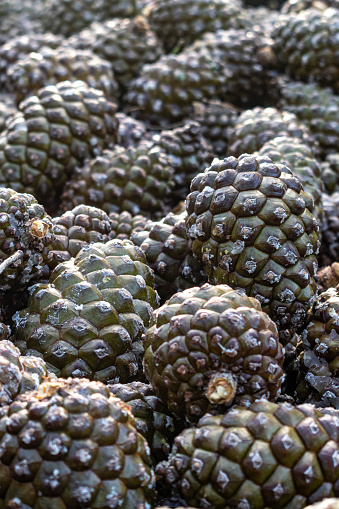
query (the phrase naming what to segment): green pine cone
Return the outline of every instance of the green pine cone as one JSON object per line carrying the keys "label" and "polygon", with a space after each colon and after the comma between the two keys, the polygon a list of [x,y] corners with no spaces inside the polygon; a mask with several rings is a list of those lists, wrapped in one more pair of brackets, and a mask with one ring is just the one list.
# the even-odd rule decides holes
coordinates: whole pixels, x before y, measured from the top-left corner
{"label": "green pine cone", "polygon": [[320,267],[325,267],[330,265],[333,263],[338,261],[339,257],[339,193],[336,192],[330,195],[324,193],[322,194],[323,216],[320,226],[321,234],[321,243],[318,258]]}
{"label": "green pine cone", "polygon": [[272,63],[276,58],[272,50],[272,40],[247,29],[231,29],[227,30],[218,30],[205,34],[183,53],[188,54],[193,53],[220,64],[219,73],[222,85],[218,95],[214,93],[214,98],[219,98],[237,105],[251,107],[267,100],[271,92],[275,78],[271,71]]}
{"label": "green pine cone", "polygon": [[249,404],[257,399],[266,398],[273,400],[279,394],[283,375],[283,354],[276,327],[266,313],[262,312],[259,302],[241,291],[232,289],[226,285],[207,285],[196,287],[175,294],[162,307],[155,311],[149,328],[146,333],[144,344],[145,349],[144,364],[145,373],[156,394],[167,406],[172,413],[191,422],[195,422],[207,412],[221,413],[233,403]]}
{"label": "green pine cone", "polygon": [[59,379],[42,384],[38,390],[18,397],[14,403],[0,410],[0,468],[2,479],[0,495],[3,507],[34,509],[42,508],[55,509],[95,508],[110,509],[115,506],[124,509],[149,508],[154,496],[155,479],[151,467],[149,448],[145,440],[136,430],[134,419],[127,405],[111,395],[107,387],[100,383],[86,380]]}
{"label": "green pine cone", "polygon": [[111,19],[103,23],[93,23],[90,27],[75,35],[69,39],[69,44],[76,49],[88,49],[110,62],[115,76],[122,90],[125,90],[131,80],[137,77],[145,64],[150,64],[157,61],[163,53],[161,42],[156,35],[150,28],[146,20],[143,16],[139,15],[132,19],[123,19],[119,18]]}
{"label": "green pine cone", "polygon": [[316,402],[320,401],[325,402],[329,406],[335,404],[339,397],[339,356],[338,335],[339,329],[338,325],[339,321],[339,287],[331,288],[320,294],[314,303],[308,318],[308,324],[301,335],[303,344],[303,349],[298,358],[299,375],[297,380],[296,397],[299,402]]}
{"label": "green pine cone", "polygon": [[109,214],[110,224],[111,225],[110,238],[112,239],[116,238],[122,240],[130,240],[133,235],[140,232],[143,232],[148,221],[146,217],[142,215],[132,215],[128,212],[124,212],[118,213],[112,212]]}
{"label": "green pine cone", "polygon": [[112,223],[106,213],[100,209],[84,205],[80,205],[51,220],[53,224],[51,231],[53,238],[45,252],[47,256],[47,262],[50,269],[54,269],[58,263],[67,261],[76,256],[82,248],[94,242],[99,242],[104,243],[113,238],[112,231]]}
{"label": "green pine cone", "polygon": [[205,283],[207,279],[203,265],[193,256],[192,249],[192,243],[187,233],[185,222],[186,212],[182,214],[178,215],[170,213],[161,220],[156,222],[149,221],[141,231],[134,233],[131,237],[132,242],[140,247],[145,254],[148,265],[153,269],[155,276],[155,286],[163,302],[177,292],[198,285]]}
{"label": "green pine cone", "polygon": [[[32,356],[21,356],[19,349],[15,347],[13,343],[6,339],[0,340],[0,407],[8,405],[20,394],[38,389],[39,385],[47,375],[47,369],[43,360]],[[4,337],[4,328],[7,329],[7,338],[9,334],[8,328],[5,325],[1,324],[1,336]]]}
{"label": "green pine cone", "polygon": [[186,223],[192,242],[193,253],[204,263],[207,274],[215,283],[227,284],[234,288],[244,288],[248,295],[258,299],[263,308],[276,323],[280,332],[288,329],[292,332],[305,324],[307,312],[313,302],[317,292],[317,286],[314,277],[317,271],[317,255],[319,248],[319,227],[314,214],[314,200],[303,190],[300,182],[286,165],[274,164],[268,156],[255,157],[244,154],[237,159],[233,157],[213,161],[212,165],[192,181],[191,192],[186,199],[187,218]]}
{"label": "green pine cone", "polygon": [[227,153],[229,142],[229,130],[234,127],[235,124],[239,115],[239,110],[232,105],[218,101],[194,102],[194,108],[193,119],[197,121],[201,126],[203,136],[211,145],[213,149],[213,153],[218,157],[224,157]]}
{"label": "green pine cone", "polygon": [[157,146],[151,141],[144,141],[136,147],[123,148],[117,147],[111,151],[104,151],[100,156],[86,162],[84,166],[77,169],[70,180],[65,185],[62,197],[61,208],[66,211],[80,204],[89,205],[100,208],[107,213],[114,213],[130,212],[133,216],[141,214],[150,217],[163,216],[172,189],[174,185],[173,176],[174,171],[169,158],[162,148]]}
{"label": "green pine cone", "polygon": [[73,171],[77,164],[81,164],[86,159],[100,154],[104,148],[112,146],[116,141],[118,125],[115,117],[116,105],[106,100],[101,91],[90,88],[82,81],[70,82],[66,81],[39,90],[36,96],[28,98],[20,104],[18,113],[13,116],[7,128],[0,136],[0,185],[10,187],[20,192],[29,192],[35,196],[44,204],[52,204],[57,192],[60,192],[68,174]]}
{"label": "green pine cone", "polygon": [[168,124],[182,120],[191,114],[194,102],[205,99],[218,97],[222,92],[225,82],[225,77],[221,63],[214,60],[210,55],[200,55],[196,52],[187,50],[177,55],[172,54],[163,56],[156,62],[142,67],[139,77],[131,82],[125,96],[126,106],[126,112],[151,124],[160,125],[166,128]]}
{"label": "green pine cone", "polygon": [[292,113],[281,111],[272,107],[268,108],[257,107],[247,110],[240,114],[233,128],[229,132],[229,155],[238,156],[245,153],[251,154],[260,149],[267,142],[279,136],[289,137],[298,139],[316,152],[317,150],[316,142],[308,127],[298,120],[296,116]]}
{"label": "green pine cone", "polygon": [[137,430],[148,442],[154,463],[164,460],[168,457],[174,439],[183,428],[167,409],[160,399],[156,396],[150,385],[140,382],[132,382],[128,384],[120,384],[108,385],[109,390],[117,397],[129,405],[134,416]]}
{"label": "green pine cone", "polygon": [[265,143],[258,152],[258,155],[267,156],[276,164],[286,164],[292,171],[294,176],[298,177],[303,187],[304,191],[313,197],[315,206],[314,212],[320,225],[324,214],[322,200],[322,194],[324,190],[323,177],[322,170],[318,161],[311,149],[304,141],[296,138],[286,137],[279,136]]}
{"label": "green pine cone", "polygon": [[116,116],[119,123],[119,145],[125,148],[133,147],[137,147],[142,140],[148,138],[148,136],[145,123],[123,113],[119,112]]}
{"label": "green pine cone", "polygon": [[236,0],[154,0],[145,10],[151,27],[162,41],[167,52],[171,51],[176,45],[182,46],[186,46],[195,40],[201,38],[201,35],[207,32],[214,32],[220,29],[238,28],[242,28],[248,25],[245,13],[240,2]]}
{"label": "green pine cone", "polygon": [[13,64],[7,72],[7,85],[11,93],[15,94],[17,103],[32,95],[36,95],[41,88],[51,85],[55,85],[60,82],[81,80],[90,87],[102,91],[107,98],[111,100],[117,100],[118,94],[118,85],[114,78],[110,62],[96,55],[91,51],[74,49],[66,44],[65,47],[54,49],[46,47],[41,48],[38,52],[31,53]]}
{"label": "green pine cone", "polygon": [[322,501],[311,505],[312,506],[307,506],[307,508],[305,509],[338,509],[339,507],[339,498],[329,498]]}
{"label": "green pine cone", "polygon": [[201,508],[220,509],[244,508],[267,509],[298,509],[328,497],[338,496],[339,492],[338,482],[339,472],[338,417],[323,414],[310,405],[302,405],[295,407],[286,403],[279,405],[265,401],[258,401],[247,408],[235,407],[224,415],[203,417],[199,422],[198,427],[184,430],[176,439],[169,461],[160,463],[157,468],[157,476],[167,481],[168,485],[177,489],[187,503]]}
{"label": "green pine cone", "polygon": [[141,363],[143,352],[141,338],[150,321],[153,310],[158,306],[158,297],[154,289],[154,276],[146,264],[143,252],[129,241],[112,240],[104,244],[95,243],[83,248],[74,259],[59,264],[51,274],[48,284],[38,284],[32,287],[27,309],[18,312],[13,316],[14,325],[15,343],[23,354],[36,355],[44,359],[49,370],[62,377],[85,377],[111,383],[120,382],[124,383],[142,378]]}
{"label": "green pine cone", "polygon": [[40,34],[42,33],[37,33],[14,37],[13,37],[0,47],[0,89],[8,91],[8,82],[7,73],[13,64],[20,60],[21,60],[31,53],[40,51],[42,47],[46,47],[55,49],[62,45],[65,40],[61,35],[57,35],[50,33]]}
{"label": "green pine cone", "polygon": [[41,23],[45,32],[50,31],[57,34],[61,34],[67,37],[78,32],[95,21],[102,21],[106,19],[132,17],[141,11],[144,5],[146,0],[96,0],[94,3],[93,0],[45,0],[44,7],[41,13]]}
{"label": "green pine cone", "polygon": [[286,82],[283,80],[280,86],[280,93],[281,97],[280,102],[281,109],[293,113],[304,123],[309,127],[319,145],[323,156],[339,151],[339,96],[333,94],[332,90],[328,88],[324,88],[316,84],[307,84],[299,82]]}
{"label": "green pine cone", "polygon": [[271,35],[274,42],[273,48],[281,65],[283,71],[293,79],[318,83],[323,86],[330,86],[335,92],[339,94],[339,76],[338,57],[339,43],[337,39],[338,27],[338,10],[330,8],[323,11],[312,8],[296,13],[282,14],[278,19]]}
{"label": "green pine cone", "polygon": [[202,128],[197,122],[187,121],[182,127],[178,127],[172,130],[162,130],[159,135],[154,135],[152,140],[162,151],[168,155],[170,163],[174,170],[174,189],[171,195],[175,196],[175,204],[179,201],[185,199],[189,191],[190,184],[192,180],[202,169],[210,164],[213,159],[213,148],[204,137]]}

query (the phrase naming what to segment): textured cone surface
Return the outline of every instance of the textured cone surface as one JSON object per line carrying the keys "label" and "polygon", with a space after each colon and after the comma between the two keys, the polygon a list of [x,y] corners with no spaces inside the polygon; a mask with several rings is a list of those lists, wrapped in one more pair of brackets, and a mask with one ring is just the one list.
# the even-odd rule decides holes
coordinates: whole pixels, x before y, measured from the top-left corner
{"label": "textured cone surface", "polygon": [[224,157],[227,153],[229,138],[229,130],[234,126],[239,115],[239,111],[234,106],[224,103],[216,101],[203,102],[198,102],[194,103],[194,108],[193,119],[201,124],[203,137],[212,145],[215,156]]}
{"label": "textured cone surface", "polygon": [[338,418],[330,415],[323,415],[310,405],[293,406],[288,404],[279,405],[272,403],[261,401],[253,404],[248,408],[236,407],[223,416],[206,416],[199,421],[198,428],[184,430],[175,440],[175,444],[169,461],[159,464],[158,473],[167,479],[168,484],[175,484],[187,503],[199,507],[218,509],[242,508],[271,509],[277,508],[281,509],[300,508],[328,497],[338,496],[338,480],[339,476],[338,463],[339,452],[338,441]]}
{"label": "textured cone surface", "polygon": [[62,197],[61,209],[66,210],[80,204],[84,204],[98,207],[108,213],[113,212],[119,213],[126,211],[134,215],[143,214],[149,217],[158,214],[163,215],[166,200],[168,200],[174,183],[173,178],[174,170],[166,153],[159,147],[155,146],[153,141],[145,141],[135,148],[131,147],[127,149],[118,147],[113,151],[104,151],[101,155],[90,161],[76,171],[70,180],[66,183]]}
{"label": "textured cone surface", "polygon": [[285,72],[295,79],[305,81],[312,81],[327,86],[331,86],[335,92],[339,93],[339,77],[338,56],[339,44],[337,40],[338,26],[338,17],[339,13],[337,9],[328,9],[322,12],[316,9],[307,9],[299,13],[282,15],[278,20],[272,35],[274,42],[273,48]]}
{"label": "textured cone surface", "polygon": [[69,260],[77,255],[82,248],[91,243],[96,242],[104,243],[111,239],[111,221],[105,212],[97,208],[84,205],[80,205],[68,211],[59,217],[53,218],[52,222],[53,224],[51,231],[54,236],[46,251],[48,262],[48,266],[53,270],[58,263]]}
{"label": "textured cone surface", "polygon": [[339,345],[338,341],[339,337],[338,333],[339,313],[339,297],[338,288],[330,288],[318,296],[309,315],[308,326],[303,332],[302,337],[304,351],[302,351],[298,359],[300,371],[299,382],[296,392],[297,397],[299,401],[318,401],[323,398],[326,400],[334,400],[339,397]]}
{"label": "textured cone surface", "polygon": [[0,440],[1,452],[0,463],[2,475],[6,481],[2,486],[1,496],[4,506],[31,509],[41,507],[70,509],[87,507],[105,509],[110,509],[115,506],[123,509],[148,508],[154,493],[154,479],[150,466],[149,448],[143,437],[137,432],[132,414],[126,404],[111,395],[107,387],[100,383],[86,380],[59,380],[43,383],[38,390],[18,397],[16,401],[1,411],[0,428]]}
{"label": "textured cone surface", "polygon": [[140,142],[148,137],[147,133],[146,126],[143,122],[136,119],[132,117],[120,112],[116,116],[119,123],[119,128],[118,132],[119,144],[120,145],[126,148],[133,147],[137,147]]}
{"label": "textured cone surface", "polygon": [[93,23],[89,28],[70,38],[69,42],[72,47],[79,49],[89,49],[103,58],[110,62],[115,76],[121,87],[126,88],[131,80],[138,76],[143,65],[152,63],[159,59],[163,53],[160,41],[156,35],[150,28],[145,18],[140,15],[133,19],[124,19],[118,18],[107,21],[103,23]]}
{"label": "textured cone surface", "polygon": [[112,212],[109,215],[109,217],[111,224],[110,238],[114,239],[115,238],[123,240],[127,239],[130,240],[134,233],[138,233],[144,231],[146,224],[148,220],[145,216],[141,215],[132,216],[129,212],[121,212],[120,214]]}
{"label": "textured cone surface", "polygon": [[204,32],[214,32],[220,29],[237,28],[244,27],[246,20],[240,3],[236,0],[155,0],[146,11],[148,15],[149,22],[151,27],[163,42],[165,49],[169,51],[177,44],[182,45],[186,45],[201,37]]}
{"label": "textured cone surface", "polygon": [[109,390],[118,398],[119,398],[131,407],[131,411],[134,416],[137,430],[147,441],[149,445],[153,459],[157,462],[164,460],[168,457],[174,439],[183,428],[178,423],[170,413],[160,399],[154,393],[151,386],[147,384],[139,382],[132,382],[128,384],[120,384],[108,385]]}
{"label": "textured cone surface", "polygon": [[267,108],[258,107],[241,113],[233,129],[230,129],[229,136],[229,154],[237,157],[242,154],[246,153],[250,154],[260,149],[267,142],[279,136],[285,136],[299,139],[311,148],[315,145],[315,140],[308,128],[297,119],[296,115],[288,112],[280,111],[275,108]]}
{"label": "textured cone surface", "polygon": [[186,211],[183,214],[177,215],[170,213],[164,218],[157,222],[149,221],[143,230],[134,233],[131,238],[132,242],[139,246],[144,251],[148,265],[154,270],[156,288],[162,300],[168,299],[175,293],[182,290],[205,283],[207,279],[203,266],[193,255],[191,248],[192,243],[187,233],[185,223]]}
{"label": "textured cone surface", "polygon": [[101,90],[107,98],[116,99],[118,92],[118,85],[114,78],[110,62],[101,58],[88,50],[77,50],[67,46],[64,48],[53,49],[49,48],[42,48],[39,52],[31,53],[23,58],[12,64],[7,73],[8,87],[11,92],[16,94],[17,101],[18,103],[27,97],[36,94],[40,88],[50,85],[54,85],[62,81],[72,81],[81,80],[94,89]]}
{"label": "textured cone surface", "polygon": [[339,151],[339,120],[339,95],[334,95],[330,88],[323,88],[315,84],[306,84],[299,82],[283,82],[280,87],[281,101],[281,108],[294,114],[309,127],[319,144],[323,155]]}
{"label": "textured cone surface", "polygon": [[278,11],[274,10],[263,5],[260,5],[256,7],[247,8],[246,11],[248,17],[251,21],[251,30],[261,36],[271,37],[272,32],[277,21],[280,15]]}
{"label": "textured cone surface", "polygon": [[42,34],[38,33],[33,35],[27,35],[15,37],[10,40],[1,46],[0,47],[0,87],[6,90],[8,85],[7,78],[7,73],[11,66],[31,53],[40,51],[42,47],[46,47],[54,49],[58,48],[65,40],[62,36],[50,33]]}
{"label": "textured cone surface", "polygon": [[[49,270],[47,266],[46,249],[54,239],[51,231],[52,223],[51,219],[46,213],[43,206],[39,204],[35,198],[29,194],[17,193],[13,190],[8,188],[0,188],[0,220],[1,224],[0,261],[0,294],[12,290],[21,290],[27,287],[39,278],[48,276]],[[13,258],[13,263],[9,260]]]}
{"label": "textured cone surface", "polygon": [[8,94],[0,94],[0,133],[4,131],[7,127],[9,123],[11,118],[17,111],[17,109],[14,101],[12,96]]}
{"label": "textured cone surface", "polygon": [[[0,406],[8,405],[20,394],[38,389],[39,385],[47,374],[47,369],[43,360],[36,357],[29,356],[25,357],[20,356],[20,352],[11,341],[5,339],[0,341]],[[1,336],[4,337],[4,328],[8,330],[5,325],[1,324]]]}
{"label": "textured cone surface", "polygon": [[18,191],[31,193],[44,204],[51,203],[57,191],[61,189],[68,173],[87,158],[99,154],[103,149],[115,143],[117,134],[117,122],[115,118],[116,105],[106,100],[102,92],[91,88],[81,81],[71,82],[66,81],[40,89],[36,96],[28,98],[20,104],[18,113],[12,117],[7,129],[0,135],[0,185],[11,187]]}
{"label": "textured cone surface", "polygon": [[294,176],[298,177],[303,187],[304,191],[313,197],[315,206],[315,214],[319,222],[319,224],[324,214],[322,202],[322,193],[324,186],[322,179],[322,171],[319,163],[311,149],[311,147],[299,139],[280,136],[264,144],[257,154],[264,156],[268,156],[274,163],[287,165],[292,171]]}
{"label": "textured cone surface", "polygon": [[152,141],[157,145],[168,155],[171,165],[174,169],[174,180],[175,186],[173,192],[176,198],[176,202],[180,200],[184,200],[188,194],[191,181],[202,169],[209,165],[213,158],[213,148],[203,136],[203,131],[201,126],[196,122],[187,122],[184,126],[176,128],[172,130],[164,130],[158,135],[153,136]]}
{"label": "textured cone surface", "polygon": [[190,193],[186,201],[188,232],[193,241],[192,248],[195,255],[204,263],[208,276],[217,283],[227,284],[235,288],[240,287],[245,289],[247,294],[258,299],[263,308],[277,324],[279,331],[290,328],[295,330],[304,323],[307,311],[311,306],[317,291],[314,277],[317,270],[316,254],[319,248],[319,226],[313,213],[314,207],[313,199],[302,190],[302,185],[287,166],[274,164],[267,156],[254,157],[244,154],[237,159],[233,157],[213,161],[212,165],[192,181]]}
{"label": "textured cone surface", "polygon": [[307,506],[307,508],[305,509],[339,509],[339,498],[328,498],[322,501],[311,505],[312,506]]}
{"label": "textured cone surface", "polygon": [[[246,296],[244,292],[232,289],[226,285],[205,285],[201,288],[195,287],[176,294],[168,300],[166,304],[157,310],[146,333],[144,365],[145,373],[155,392],[174,414],[194,423],[207,412],[222,413],[226,407],[233,403],[248,404],[258,398],[268,398],[274,400],[280,389],[283,373],[282,369],[283,355],[275,325],[261,308],[257,300]],[[231,395],[226,384],[231,377],[236,383],[236,389]],[[219,398],[218,388],[222,391],[225,387],[225,394]],[[220,379],[220,383],[212,384]]]}
{"label": "textured cone surface", "polygon": [[185,51],[188,53],[192,51],[215,61],[221,65],[220,76],[224,78],[221,94],[223,99],[235,104],[246,105],[256,104],[263,101],[271,87],[271,73],[269,72],[272,62],[275,58],[271,48],[271,40],[248,30],[219,30],[215,32],[206,34]]}
{"label": "textured cone surface", "polygon": [[225,83],[225,76],[222,71],[222,66],[209,55],[200,55],[192,50],[178,55],[165,55],[156,62],[142,67],[139,77],[131,82],[125,97],[127,112],[141,119],[146,120],[152,124],[168,125],[168,123],[178,121],[191,114],[193,101],[199,101],[205,98],[218,97]]}
{"label": "textured cone surface", "polygon": [[320,226],[321,234],[322,236],[318,258],[319,264],[322,268],[334,262],[338,261],[339,257],[339,193],[337,192],[330,195],[322,193],[323,213],[323,217]]}
{"label": "textured cone surface", "polygon": [[294,13],[298,13],[305,10],[310,8],[317,9],[320,11],[324,11],[329,7],[339,8],[339,4],[338,0],[287,0],[283,5],[281,11],[283,14]]}
{"label": "textured cone surface", "polygon": [[3,19],[0,23],[0,45],[5,44],[12,39],[20,36],[29,35],[41,34],[42,36],[43,30],[42,25],[38,19],[33,19],[25,13],[21,14],[16,12],[13,12],[8,16]]}
{"label": "textured cone surface", "polygon": [[97,0],[94,2],[91,0],[47,0],[45,4],[42,20],[41,20],[45,31],[50,31],[54,33],[62,34],[67,37],[80,31],[84,28],[89,26],[93,22],[117,17],[121,18],[135,16],[143,6],[145,0]]}
{"label": "textured cone surface", "polygon": [[15,325],[16,344],[24,354],[37,355],[43,357],[49,369],[61,377],[74,376],[84,376],[106,382],[127,382],[141,377],[141,357],[143,353],[141,337],[149,323],[152,312],[158,305],[158,297],[153,288],[155,278],[146,264],[143,252],[129,241],[112,240],[105,244],[93,244],[82,249],[75,259],[59,264],[52,273],[48,284],[37,284],[32,289],[27,309],[18,312],[13,318]]}
{"label": "textured cone surface", "polygon": [[339,191],[339,152],[331,154],[328,154],[325,160],[326,161],[322,161],[321,166],[322,179],[324,182],[326,192],[330,194]]}

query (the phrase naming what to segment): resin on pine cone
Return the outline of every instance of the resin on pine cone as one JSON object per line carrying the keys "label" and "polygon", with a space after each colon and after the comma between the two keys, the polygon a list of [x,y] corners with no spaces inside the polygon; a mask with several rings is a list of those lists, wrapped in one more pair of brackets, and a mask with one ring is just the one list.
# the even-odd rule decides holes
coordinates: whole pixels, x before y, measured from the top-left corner
{"label": "resin on pine cone", "polygon": [[302,508],[309,504],[339,495],[338,481],[339,473],[338,417],[323,414],[310,405],[293,406],[285,403],[280,405],[264,401],[252,403],[249,408],[235,407],[224,415],[203,417],[199,422],[198,427],[184,430],[176,439],[169,461],[160,463],[157,468],[157,476],[167,480],[168,486],[174,486],[189,505],[210,509],[252,508],[261,509],[291,509]]}
{"label": "resin on pine cone", "polygon": [[302,190],[302,185],[287,166],[275,164],[266,156],[255,157],[245,154],[237,159],[233,157],[213,161],[212,165],[192,181],[191,192],[186,199],[187,218],[186,223],[192,242],[193,253],[204,263],[207,274],[215,283],[227,284],[234,288],[244,288],[247,294],[258,299],[264,309],[276,323],[280,331],[287,329],[295,330],[304,324],[307,312],[314,300],[317,290],[314,277],[317,271],[317,262],[319,227],[313,212],[314,200]]}
{"label": "resin on pine cone", "polygon": [[207,412],[222,413],[226,408],[235,403],[247,405],[256,399],[265,398],[273,400],[279,394],[283,375],[283,354],[276,326],[262,310],[258,300],[246,296],[244,292],[232,289],[226,285],[207,285],[195,287],[173,295],[162,307],[155,311],[149,328],[146,333],[144,344],[145,348],[144,365],[145,373],[156,394],[168,407],[172,413],[191,422],[195,422]]}
{"label": "resin on pine cone", "polygon": [[47,250],[54,238],[51,231],[52,223],[51,219],[46,213],[44,207],[30,194],[17,193],[11,188],[0,188],[0,209],[1,239],[0,246],[1,250],[0,257],[0,292],[3,296],[9,291],[25,289],[40,278],[48,276],[49,270],[47,263]]}
{"label": "resin on pine cone", "polygon": [[126,382],[142,378],[141,363],[143,352],[141,337],[149,323],[153,309],[158,306],[158,297],[154,289],[154,276],[146,264],[143,252],[129,241],[112,240],[104,244],[95,243],[84,248],[79,252],[76,258],[58,265],[51,274],[48,284],[37,284],[32,287],[27,309],[17,312],[13,318],[14,323],[15,343],[24,354],[37,355],[44,359],[48,368],[58,376],[86,377],[106,382]]}
{"label": "resin on pine cone", "polygon": [[127,404],[113,396],[102,383],[85,380],[60,379],[41,384],[38,390],[20,396],[9,406],[0,410],[0,466],[2,474],[1,497],[4,506],[31,509],[40,507],[69,509],[90,507],[131,509],[149,507],[154,495],[154,476],[152,472],[149,448],[144,438],[137,432],[134,419]]}

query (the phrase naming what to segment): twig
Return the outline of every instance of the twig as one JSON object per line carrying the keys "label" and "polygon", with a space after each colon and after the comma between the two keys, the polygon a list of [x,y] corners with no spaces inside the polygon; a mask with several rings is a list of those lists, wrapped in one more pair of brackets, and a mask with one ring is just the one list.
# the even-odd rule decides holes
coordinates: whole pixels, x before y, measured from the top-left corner
{"label": "twig", "polygon": [[18,251],[8,258],[3,261],[0,265],[0,274],[2,274],[6,269],[9,266],[14,262],[23,257],[23,251],[19,250]]}

